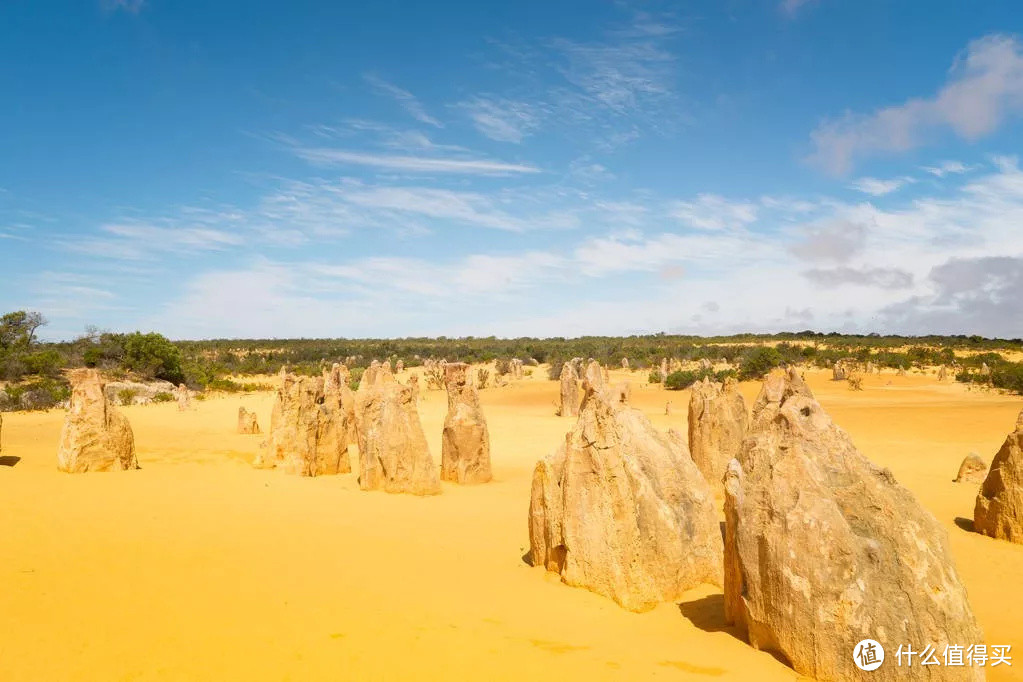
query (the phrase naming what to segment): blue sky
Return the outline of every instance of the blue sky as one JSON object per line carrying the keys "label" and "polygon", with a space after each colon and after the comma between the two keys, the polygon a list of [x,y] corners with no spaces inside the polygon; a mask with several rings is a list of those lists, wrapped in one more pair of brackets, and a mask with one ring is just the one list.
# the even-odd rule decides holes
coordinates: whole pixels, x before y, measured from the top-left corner
{"label": "blue sky", "polygon": [[176,338],[334,336],[491,335],[506,336],[798,330],[1023,335],[1023,175],[1018,157],[1023,137],[1023,9],[1018,2],[733,1],[680,3],[570,2],[463,3],[205,2],[158,0],[8,1],[0,8],[0,310],[31,308],[46,314],[48,338],[72,338],[90,325],[117,331],[156,330]]}

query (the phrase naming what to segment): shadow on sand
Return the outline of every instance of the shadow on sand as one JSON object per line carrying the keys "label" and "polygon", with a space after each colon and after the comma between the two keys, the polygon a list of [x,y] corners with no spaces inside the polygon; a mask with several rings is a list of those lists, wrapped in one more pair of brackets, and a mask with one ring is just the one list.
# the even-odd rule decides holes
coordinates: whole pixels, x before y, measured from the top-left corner
{"label": "shadow on sand", "polygon": [[0,466],[4,466],[11,467],[15,466],[22,458],[18,456],[8,455],[0,456]]}
{"label": "shadow on sand", "polygon": [[955,525],[959,527],[959,528],[968,532],[975,532],[974,523],[973,519],[970,519],[962,517],[956,517],[954,520]]}

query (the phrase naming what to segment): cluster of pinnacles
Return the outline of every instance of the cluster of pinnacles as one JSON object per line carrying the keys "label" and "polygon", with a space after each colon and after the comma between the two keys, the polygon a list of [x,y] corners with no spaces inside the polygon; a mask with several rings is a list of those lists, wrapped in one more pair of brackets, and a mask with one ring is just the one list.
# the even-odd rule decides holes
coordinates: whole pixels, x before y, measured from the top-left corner
{"label": "cluster of pinnacles", "polygon": [[[858,451],[846,433],[833,423],[795,370],[768,377],[749,417],[736,383],[704,380],[692,386],[688,446],[679,432],[658,433],[640,412],[627,406],[627,391],[609,390],[593,362],[583,378],[584,397],[576,425],[559,448],[535,466],[529,510],[530,555],[532,563],[559,574],[564,582],[606,595],[630,610],[642,610],[678,596],[700,581],[723,586],[726,621],[738,626],[753,646],[777,653],[800,673],[825,680],[861,679],[851,654],[857,641],[868,638],[934,645],[984,642],[951,557],[945,530],[887,470],[876,467]],[[978,529],[998,537],[1020,537],[1019,515],[1023,508],[1023,416],[997,458],[977,500]],[[932,679],[975,679],[977,669],[946,667],[928,671]],[[574,370],[568,362],[562,370],[562,414],[569,414]],[[891,666],[875,672],[879,679],[900,679],[907,671]],[[715,494],[723,495],[724,537],[719,529]]]}

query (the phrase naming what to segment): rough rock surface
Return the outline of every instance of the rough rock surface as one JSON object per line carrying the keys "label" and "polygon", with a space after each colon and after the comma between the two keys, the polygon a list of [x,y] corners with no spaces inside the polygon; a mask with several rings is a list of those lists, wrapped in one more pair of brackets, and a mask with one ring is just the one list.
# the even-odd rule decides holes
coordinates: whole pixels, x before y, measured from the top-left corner
{"label": "rough rock surface", "polygon": [[748,418],[744,399],[739,392],[737,383],[731,377],[722,384],[706,378],[693,384],[688,411],[688,426],[689,450],[695,463],[708,482],[715,488],[720,485],[729,461],[738,455],[746,434]]}
{"label": "rough rock surface", "polygon": [[[878,468],[857,451],[847,434],[834,424],[796,374],[769,376],[755,405],[751,428],[738,459],[729,465],[725,481],[725,608],[727,621],[740,625],[754,647],[777,652],[799,673],[823,680],[865,680],[852,656],[856,642],[869,637],[894,651],[901,642],[919,650],[929,645],[941,652],[946,644],[966,646],[984,641],[949,553],[946,531],[887,470]],[[970,680],[984,677],[981,668],[933,666],[897,666],[886,663],[869,676],[879,680]]]}
{"label": "rough rock surface", "polygon": [[1018,416],[1015,430],[1008,435],[1001,448],[992,460],[991,467],[977,496],[974,515],[974,527],[979,532],[992,537],[1023,544],[1023,411]]}
{"label": "rough rock surface", "polygon": [[843,381],[847,379],[848,372],[845,366],[840,361],[836,361],[833,366],[833,381]]}
{"label": "rough rock surface", "polygon": [[348,452],[347,431],[337,386],[326,386],[324,377],[299,377],[282,370],[271,417],[269,438],[266,449],[260,452],[253,465],[259,468],[280,468],[289,473],[307,476],[328,475],[351,472],[351,467]]}
{"label": "rough rock surface", "polygon": [[684,451],[681,435],[674,438],[656,430],[639,410],[620,404],[612,391],[600,391],[586,383],[583,406],[578,421],[559,449],[537,463],[533,476],[529,513],[530,563],[560,574],[563,582],[608,596],[630,611],[648,610],[659,602],[678,598],[683,592],[702,582],[720,583],[722,560],[721,537],[711,489]]}
{"label": "rough rock surface", "polygon": [[258,434],[261,432],[258,423],[256,412],[250,412],[243,406],[238,409],[237,433],[242,434]]}
{"label": "rough rock surface", "polygon": [[179,411],[185,411],[191,409],[191,393],[184,383],[178,385],[174,393]]}
{"label": "rough rock surface", "polygon": [[71,473],[138,469],[132,429],[127,419],[106,399],[103,382],[97,370],[91,369],[78,369],[70,372],[71,396],[61,435],[57,456],[59,470]]}
{"label": "rough rock surface", "polygon": [[971,453],[964,458],[953,482],[960,482],[981,483],[985,479],[987,472],[987,464],[977,453]]}
{"label": "rough rock surface", "polygon": [[557,412],[558,416],[577,416],[579,413],[579,391],[576,376],[576,372],[572,363],[565,362],[562,366],[560,377],[560,387],[559,402]]}
{"label": "rough rock surface", "polygon": [[368,378],[365,373],[355,396],[360,465],[359,484],[362,490],[382,489],[387,492],[426,495],[441,493],[439,476],[430,453],[416,407],[412,388],[396,382],[387,363],[376,368]]}
{"label": "rough rock surface", "polygon": [[449,363],[445,368],[445,380],[448,402],[448,410],[443,427],[442,438],[441,479],[464,484],[484,483],[492,480],[489,433],[486,420],[481,408],[477,390],[470,380],[468,374],[469,366],[464,363]]}

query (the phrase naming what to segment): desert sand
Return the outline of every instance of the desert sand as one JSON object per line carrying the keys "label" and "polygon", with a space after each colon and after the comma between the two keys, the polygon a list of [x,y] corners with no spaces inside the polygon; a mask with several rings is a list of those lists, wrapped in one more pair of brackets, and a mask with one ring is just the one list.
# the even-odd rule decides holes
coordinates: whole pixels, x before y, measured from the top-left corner
{"label": "desert sand", "polygon": [[[605,597],[561,584],[556,575],[524,563],[532,467],[561,441],[574,419],[553,416],[560,383],[535,376],[479,392],[490,430],[493,482],[473,487],[444,483],[442,495],[427,498],[360,491],[354,475],[305,478],[251,467],[263,436],[236,434],[238,406],[244,406],[269,425],[272,392],[212,397],[181,413],[174,403],[121,408],[134,429],[140,471],[68,476],[56,470],[56,454],[64,412],[5,414],[0,475],[0,680],[392,680],[396,679],[557,680],[687,679],[788,680],[800,677],[767,653],[755,651],[724,625],[722,589],[707,585],[643,614],[631,613]],[[861,453],[890,470],[948,530],[954,559],[989,644],[1012,644],[1016,665],[987,668],[989,680],[1023,679],[1023,547],[969,532],[977,485],[952,483],[963,457],[973,450],[989,461],[1013,426],[1023,400],[922,376],[869,375],[856,393],[826,372],[807,372],[807,379],[824,408],[850,434]],[[665,415],[665,402],[687,405],[689,394],[644,386],[646,373],[614,370],[611,381],[633,380],[632,400],[658,428],[687,430],[685,409]],[[440,462],[442,425],[448,405],[444,391],[422,391],[419,409],[432,454]],[[760,383],[743,383],[740,390],[751,405]]]}

